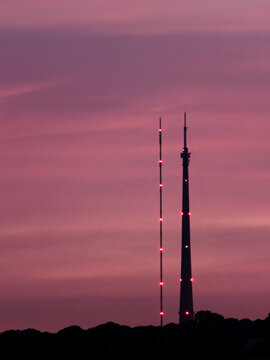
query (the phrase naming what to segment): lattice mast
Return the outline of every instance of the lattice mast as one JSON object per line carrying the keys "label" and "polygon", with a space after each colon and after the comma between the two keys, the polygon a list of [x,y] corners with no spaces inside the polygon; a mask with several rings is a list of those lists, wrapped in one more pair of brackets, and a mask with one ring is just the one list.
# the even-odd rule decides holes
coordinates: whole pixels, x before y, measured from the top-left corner
{"label": "lattice mast", "polygon": [[160,284],[159,282],[160,288],[160,326],[163,326],[163,318],[164,314],[163,309],[163,240],[162,225],[163,221],[162,206],[162,190],[163,186],[162,179],[162,136],[161,117],[159,120],[159,188],[160,210],[160,216],[159,220],[160,226],[160,245],[159,249],[160,257]]}
{"label": "lattice mast", "polygon": [[190,237],[190,214],[191,216],[189,205],[189,179],[188,170],[190,158],[190,154],[187,147],[187,138],[186,113],[184,113],[184,146],[181,154],[180,154],[183,161],[183,174],[182,197],[182,210],[181,214],[182,218],[182,232],[181,255],[181,267],[180,290],[180,300],[179,319],[179,323],[192,319],[194,315],[193,304],[192,283],[193,281],[191,269],[191,260]]}

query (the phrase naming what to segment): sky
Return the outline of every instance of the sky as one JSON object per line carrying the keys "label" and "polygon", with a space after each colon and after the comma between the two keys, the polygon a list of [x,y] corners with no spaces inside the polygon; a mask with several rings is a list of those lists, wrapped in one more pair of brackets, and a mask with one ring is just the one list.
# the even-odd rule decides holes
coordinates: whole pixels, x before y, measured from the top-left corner
{"label": "sky", "polygon": [[187,111],[188,133],[188,147],[191,152],[190,175],[191,238],[194,306],[195,311],[208,310],[236,318],[265,318],[269,312],[270,286],[269,245],[270,223],[270,144],[269,140],[270,122],[270,49],[269,0],[185,0],[135,0],[0,0],[0,156],[0,330],[34,328],[44,331],[56,331],[73,324],[87,328],[111,321],[130,326],[159,325],[159,203],[158,122],[161,115],[163,124],[164,254],[164,323],[178,322],[181,225],[181,163],[179,154],[183,144],[183,112]]}

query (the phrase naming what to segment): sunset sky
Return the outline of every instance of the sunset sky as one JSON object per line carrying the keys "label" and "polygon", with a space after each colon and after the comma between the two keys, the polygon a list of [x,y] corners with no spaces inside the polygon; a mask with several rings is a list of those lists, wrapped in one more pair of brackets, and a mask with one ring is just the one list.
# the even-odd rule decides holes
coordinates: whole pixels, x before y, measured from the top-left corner
{"label": "sunset sky", "polygon": [[143,0],[1,0],[0,9],[0,310],[0,330],[32,328],[54,331],[73,324],[88,328],[109,321],[132,326],[159,324],[159,207],[158,118],[162,116],[164,148],[164,303],[164,323],[178,322],[180,261],[181,207],[181,163],[179,154],[183,144],[183,112],[187,111],[188,133],[188,147],[191,152],[190,173],[191,237],[194,306],[195,310],[210,310],[228,317],[257,319],[266,317],[270,311],[270,48],[270,0]]}

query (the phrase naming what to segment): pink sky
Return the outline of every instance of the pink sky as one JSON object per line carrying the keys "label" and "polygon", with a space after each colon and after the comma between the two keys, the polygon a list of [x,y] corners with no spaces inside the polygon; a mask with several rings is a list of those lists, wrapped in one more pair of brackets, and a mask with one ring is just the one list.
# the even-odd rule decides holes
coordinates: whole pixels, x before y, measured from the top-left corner
{"label": "pink sky", "polygon": [[270,284],[269,252],[270,174],[269,162],[270,152],[269,134],[270,96],[269,1],[256,0],[167,2],[159,1],[86,1],[2,0],[0,19],[1,78],[0,85],[0,205],[0,252],[2,256],[0,275],[0,330],[32,327],[43,330],[55,331],[74,323],[86,328],[108,321],[131,325],[159,324],[159,309],[158,134],[157,130],[159,116],[163,117],[164,151],[164,299],[165,323],[177,321],[179,300],[180,247],[181,165],[179,155],[182,145],[183,112],[188,111],[188,146],[192,154],[190,168],[192,265],[193,269],[195,310],[208,309],[230,317],[265,318],[269,312]]}

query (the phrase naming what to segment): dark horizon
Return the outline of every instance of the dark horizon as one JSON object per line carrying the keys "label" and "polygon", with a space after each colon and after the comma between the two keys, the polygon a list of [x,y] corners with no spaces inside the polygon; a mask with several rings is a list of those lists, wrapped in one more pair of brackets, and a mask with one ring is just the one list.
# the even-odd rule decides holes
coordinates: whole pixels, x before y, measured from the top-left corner
{"label": "dark horizon", "polygon": [[180,324],[170,324],[156,327],[152,326],[136,327],[132,328],[109,322],[90,329],[84,330],[77,326],[71,326],[61,330],[56,333],[40,332],[33,329],[29,329],[22,331],[7,331],[0,334],[0,340],[1,352],[9,356],[26,356],[32,358],[32,356],[45,358],[53,356],[55,358],[61,356],[74,356],[79,359],[88,356],[104,359],[110,357],[121,359],[147,359],[151,356],[157,359],[187,357],[191,359],[247,359],[251,360],[268,359],[270,355],[270,344],[269,340],[270,328],[270,313],[265,320],[251,321],[247,319],[241,320],[231,319],[224,319],[221,315],[207,311],[202,311],[195,314],[195,320],[190,320]]}

